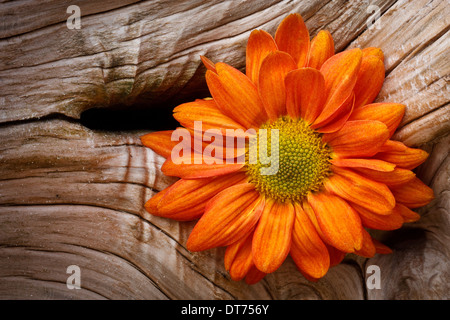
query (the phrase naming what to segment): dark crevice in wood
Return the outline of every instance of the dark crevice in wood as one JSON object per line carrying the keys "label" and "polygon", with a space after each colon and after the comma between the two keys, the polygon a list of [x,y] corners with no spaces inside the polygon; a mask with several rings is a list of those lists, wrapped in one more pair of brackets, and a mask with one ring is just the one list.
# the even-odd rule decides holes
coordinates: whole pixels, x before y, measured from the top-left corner
{"label": "dark crevice in wood", "polygon": [[124,131],[147,130],[151,131],[172,130],[179,126],[178,122],[172,117],[172,111],[175,106],[171,107],[153,107],[149,109],[138,108],[132,107],[119,106],[115,108],[95,108],[89,109],[81,113],[80,122],[83,126],[95,131],[119,132]]}

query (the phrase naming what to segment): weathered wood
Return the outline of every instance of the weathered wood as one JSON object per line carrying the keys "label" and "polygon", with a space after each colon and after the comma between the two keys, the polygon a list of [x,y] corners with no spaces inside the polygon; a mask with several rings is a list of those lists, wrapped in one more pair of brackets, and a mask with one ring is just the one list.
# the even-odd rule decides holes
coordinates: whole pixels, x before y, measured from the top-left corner
{"label": "weathered wood", "polygon": [[450,114],[448,104],[450,97],[450,86],[449,81],[450,69],[449,58],[450,37],[449,24],[450,8],[446,1],[402,1],[392,6],[380,19],[380,29],[373,28],[363,34],[351,44],[351,47],[361,47],[374,46],[379,47],[384,51],[387,74],[386,80],[378,98],[377,102],[390,101],[401,102],[407,106],[406,112],[399,129],[394,138],[412,146],[418,146],[427,142],[436,137],[444,135],[450,131]]}
{"label": "weathered wood", "polygon": [[[449,123],[449,8],[446,1],[240,1],[139,1],[70,2],[81,7],[81,30],[67,30],[67,6],[56,1],[36,2],[28,1],[0,3],[0,171],[0,298],[66,299],[448,299],[450,278],[449,161],[450,128]],[[110,132],[91,130],[80,124],[78,119],[83,111],[98,107],[109,109],[120,105],[122,109],[164,107],[169,108],[176,102],[208,94],[199,54],[243,68],[245,64],[245,43],[251,30],[261,28],[273,34],[277,25],[289,12],[300,12],[304,18],[312,36],[322,29],[331,30],[338,50],[355,47],[380,46],[386,55],[387,79],[377,100],[405,103],[408,110],[395,138],[413,146],[421,146],[430,152],[430,157],[417,171],[418,176],[435,189],[436,200],[418,211],[423,218],[401,230],[375,233],[396,251],[391,255],[378,255],[368,260],[350,254],[342,264],[331,269],[324,278],[315,283],[309,282],[298,273],[289,257],[279,270],[254,286],[231,281],[223,266],[223,248],[197,253],[186,251],[185,244],[194,222],[181,223],[152,216],[142,206],[148,198],[174,181],[161,173],[159,169],[164,159],[141,145],[139,138],[145,131]],[[382,289],[368,289],[365,282],[366,268],[373,263],[381,267]],[[74,264],[82,268],[81,290],[68,290],[66,268]],[[379,6],[381,16],[375,28],[368,29],[369,5]],[[45,12],[44,19],[35,19],[39,12]]]}
{"label": "weathered wood", "polygon": [[382,235],[383,240],[395,250],[395,254],[389,255],[378,255],[368,260],[365,264],[374,264],[379,266],[381,270],[390,270],[382,274],[382,281],[386,285],[380,290],[368,290],[368,299],[449,299],[448,292],[450,280],[450,267],[449,263],[450,251],[450,218],[449,214],[450,200],[449,186],[450,182],[450,159],[449,154],[450,134],[435,143],[428,143],[423,146],[430,153],[430,157],[425,164],[421,166],[417,172],[424,182],[431,186],[435,193],[436,199],[426,207],[416,210],[422,217],[418,222],[410,224],[399,230]]}
{"label": "weathered wood", "polygon": [[[301,12],[313,32],[330,22],[331,31],[337,31],[336,46],[341,49],[364,28],[366,19],[370,14],[360,9],[359,4],[334,1],[325,2],[316,0],[296,2],[280,1],[169,1],[159,0],[123,6],[101,13],[106,9],[100,1],[89,5],[85,10],[86,1],[70,3],[81,6],[81,29],[68,30],[65,21],[69,15],[63,7],[43,4],[34,4],[26,10],[21,3],[3,4],[4,16],[17,16],[16,12],[47,12],[47,18],[37,25],[30,22],[16,31],[7,26],[16,26],[8,17],[3,41],[0,41],[0,78],[4,87],[0,94],[0,122],[35,118],[57,113],[76,118],[85,110],[95,107],[110,107],[114,105],[143,105],[147,107],[193,97],[197,94],[206,94],[204,82],[204,69],[198,56],[205,55],[216,61],[223,61],[241,69],[245,64],[245,46],[249,33],[256,28],[262,28],[273,33],[280,21],[290,12]],[[374,1],[374,5],[387,8],[394,1]],[[34,27],[39,28],[34,32],[24,32]],[[351,25],[351,28],[340,28],[341,25]],[[347,32],[340,38],[341,29]],[[316,11],[321,19],[314,19]],[[112,2],[111,9],[119,5]]]}

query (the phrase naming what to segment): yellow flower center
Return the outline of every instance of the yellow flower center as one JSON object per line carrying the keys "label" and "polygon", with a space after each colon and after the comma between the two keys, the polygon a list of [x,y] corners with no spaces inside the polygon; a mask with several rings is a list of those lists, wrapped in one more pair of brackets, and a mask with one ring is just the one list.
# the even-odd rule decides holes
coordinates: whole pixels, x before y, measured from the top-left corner
{"label": "yellow flower center", "polygon": [[322,141],[321,134],[310,128],[308,124],[301,119],[295,120],[287,116],[279,117],[275,122],[263,124],[260,129],[257,133],[257,139],[250,140],[249,149],[246,155],[246,170],[251,182],[255,184],[257,191],[264,195],[280,202],[293,201],[300,201],[311,191],[318,191],[326,178],[331,174],[330,168],[331,150],[329,146]]}

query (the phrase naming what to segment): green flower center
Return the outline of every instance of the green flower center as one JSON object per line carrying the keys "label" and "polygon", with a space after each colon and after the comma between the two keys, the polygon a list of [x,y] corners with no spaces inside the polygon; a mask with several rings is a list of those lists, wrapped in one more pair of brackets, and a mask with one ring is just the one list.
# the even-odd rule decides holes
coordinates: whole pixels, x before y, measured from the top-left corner
{"label": "green flower center", "polygon": [[257,191],[264,195],[280,202],[293,201],[302,201],[309,191],[318,191],[327,177],[331,174],[330,168],[331,150],[329,146],[322,141],[321,134],[312,129],[301,119],[295,120],[287,116],[279,117],[275,122],[263,124],[257,134],[257,139],[250,139],[249,149],[246,155],[246,163],[245,168],[250,180],[256,187]]}

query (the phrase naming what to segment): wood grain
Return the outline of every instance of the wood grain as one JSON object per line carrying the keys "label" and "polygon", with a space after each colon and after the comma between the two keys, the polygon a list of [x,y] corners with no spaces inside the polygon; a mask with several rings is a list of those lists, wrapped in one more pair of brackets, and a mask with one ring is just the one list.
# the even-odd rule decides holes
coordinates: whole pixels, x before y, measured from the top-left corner
{"label": "wood grain", "polygon": [[[66,3],[50,0],[40,1],[0,2],[0,258],[0,299],[448,299],[450,278],[449,161],[450,130],[449,111],[449,7],[447,1],[207,1],[196,0],[168,1],[70,1],[81,7],[81,30],[69,30],[66,26]],[[177,103],[208,95],[199,55],[205,55],[214,61],[223,61],[241,69],[245,67],[245,45],[250,31],[259,27],[273,34],[280,21],[290,12],[301,12],[312,37],[321,29],[328,29],[333,35],[337,49],[377,46],[384,50],[387,77],[377,101],[404,103],[408,108],[395,138],[411,146],[419,146],[431,153],[429,159],[415,171],[434,190],[437,199],[419,211],[423,218],[398,231],[373,233],[394,249],[394,253],[367,259],[350,255],[318,282],[309,282],[301,276],[289,257],[278,271],[253,286],[231,281],[223,266],[223,248],[192,254],[184,246],[195,222],[178,222],[151,216],[143,207],[146,200],[175,181],[160,172],[164,159],[141,145],[139,136],[152,130],[104,131],[87,128],[78,121],[84,111],[96,108],[124,110],[171,108]],[[379,265],[382,277],[382,289],[370,289],[365,285],[368,265]],[[68,290],[66,268],[75,264],[81,268],[81,290]],[[380,15],[374,28],[368,29],[369,5],[378,6]],[[149,123],[169,121],[165,118],[149,119]]]}

